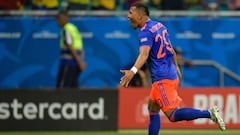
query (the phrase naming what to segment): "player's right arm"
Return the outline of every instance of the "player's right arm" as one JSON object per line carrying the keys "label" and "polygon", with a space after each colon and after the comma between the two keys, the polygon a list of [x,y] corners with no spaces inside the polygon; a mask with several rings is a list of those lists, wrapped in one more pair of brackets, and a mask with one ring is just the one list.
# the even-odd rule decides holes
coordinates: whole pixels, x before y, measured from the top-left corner
{"label": "player's right arm", "polygon": [[150,50],[153,43],[152,33],[149,31],[142,31],[139,35],[139,54],[136,60],[134,65],[133,66],[130,70],[121,70],[119,71],[125,74],[120,80],[120,84],[125,87],[127,87],[131,80],[137,72],[146,62],[148,58]]}
{"label": "player's right arm", "polygon": [[[136,72],[145,64],[148,58],[148,57],[151,47],[146,45],[147,46],[141,46],[140,49],[139,54],[137,58],[133,67],[136,68]],[[132,69],[130,70],[120,70],[120,72],[124,73],[124,75],[120,80],[120,82],[121,86],[125,87],[129,87],[128,86],[130,82],[134,76],[135,74],[133,70]]]}
{"label": "player's right arm", "polygon": [[148,58],[151,47],[147,45],[143,46],[141,46],[139,50],[139,54],[135,62],[134,66],[138,69],[140,69],[146,62]]}

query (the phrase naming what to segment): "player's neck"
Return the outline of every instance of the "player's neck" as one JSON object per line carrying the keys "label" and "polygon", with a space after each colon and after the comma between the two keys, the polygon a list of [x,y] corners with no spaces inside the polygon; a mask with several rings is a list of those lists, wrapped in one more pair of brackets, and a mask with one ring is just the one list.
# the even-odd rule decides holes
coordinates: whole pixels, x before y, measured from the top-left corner
{"label": "player's neck", "polygon": [[140,28],[144,27],[146,23],[147,22],[151,19],[148,17],[144,17],[142,23],[140,24]]}

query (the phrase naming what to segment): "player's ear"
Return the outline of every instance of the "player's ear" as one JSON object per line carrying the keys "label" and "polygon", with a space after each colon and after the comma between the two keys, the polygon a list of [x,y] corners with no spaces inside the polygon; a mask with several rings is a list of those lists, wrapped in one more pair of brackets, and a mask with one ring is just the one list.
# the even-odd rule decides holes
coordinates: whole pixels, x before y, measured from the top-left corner
{"label": "player's ear", "polygon": [[139,20],[143,18],[142,17],[140,14],[138,17]]}

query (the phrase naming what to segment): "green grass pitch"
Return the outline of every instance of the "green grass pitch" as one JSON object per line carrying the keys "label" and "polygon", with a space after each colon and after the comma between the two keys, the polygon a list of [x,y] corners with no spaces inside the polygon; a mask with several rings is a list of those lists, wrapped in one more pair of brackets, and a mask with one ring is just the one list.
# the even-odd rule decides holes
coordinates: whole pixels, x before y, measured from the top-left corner
{"label": "green grass pitch", "polygon": [[[73,132],[72,131],[66,132],[0,132],[0,135],[147,135],[147,131],[145,130],[119,130],[121,131],[111,132]],[[240,135],[240,130],[231,130],[223,131],[223,132],[219,130],[181,130],[171,129],[173,130],[164,130],[164,129],[160,131],[159,135]]]}

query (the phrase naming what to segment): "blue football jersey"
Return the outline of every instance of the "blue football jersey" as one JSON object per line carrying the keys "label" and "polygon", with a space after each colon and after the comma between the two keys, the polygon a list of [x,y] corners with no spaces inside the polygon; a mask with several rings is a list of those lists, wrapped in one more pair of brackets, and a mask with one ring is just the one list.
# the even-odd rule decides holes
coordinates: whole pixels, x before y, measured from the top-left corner
{"label": "blue football jersey", "polygon": [[151,73],[152,83],[160,80],[167,79],[173,80],[177,78],[177,73],[176,68],[174,64],[174,57],[173,48],[170,41],[168,32],[166,27],[161,23],[156,21],[148,20],[145,25],[140,31],[138,36],[139,40],[139,46],[150,46],[151,48],[147,62]]}

